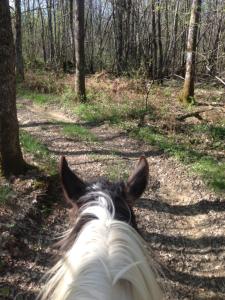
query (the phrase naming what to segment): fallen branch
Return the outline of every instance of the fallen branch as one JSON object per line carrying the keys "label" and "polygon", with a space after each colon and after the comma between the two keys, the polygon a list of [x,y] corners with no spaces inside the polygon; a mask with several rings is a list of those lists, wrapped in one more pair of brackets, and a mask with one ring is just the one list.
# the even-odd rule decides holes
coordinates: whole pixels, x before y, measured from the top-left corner
{"label": "fallen branch", "polygon": [[212,109],[198,111],[196,112],[188,113],[184,115],[181,115],[176,117],[176,120],[180,121],[184,121],[186,119],[190,117],[195,117],[200,120],[203,120],[202,116],[199,114],[209,111],[210,111],[214,108],[210,108]]}
{"label": "fallen branch", "polygon": [[175,74],[172,75],[176,77],[177,77],[183,80],[185,79],[185,78],[179,75]]}
{"label": "fallen branch", "polygon": [[214,77],[219,81],[225,86],[225,81],[224,81],[220,78],[218,76],[214,75],[211,74],[211,68],[210,70],[209,66],[206,65],[206,69],[209,71],[209,75],[212,77]]}

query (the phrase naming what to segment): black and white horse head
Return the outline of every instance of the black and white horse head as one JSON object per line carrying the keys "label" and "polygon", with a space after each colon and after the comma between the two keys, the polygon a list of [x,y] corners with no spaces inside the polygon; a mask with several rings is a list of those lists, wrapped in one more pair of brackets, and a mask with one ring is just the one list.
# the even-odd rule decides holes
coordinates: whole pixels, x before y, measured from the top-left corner
{"label": "black and white horse head", "polygon": [[[146,158],[142,156],[133,172],[126,183],[122,181],[116,182],[111,182],[104,178],[88,183],[79,178],[69,167],[65,157],[61,157],[60,169],[60,173],[63,191],[68,204],[77,211],[85,204],[89,201],[93,201],[93,196],[97,197],[100,192],[109,196],[112,200],[114,209],[114,218],[117,220],[124,221],[128,223],[136,229],[136,223],[132,208],[135,202],[142,194],[147,186],[149,174],[149,167]],[[87,196],[91,194],[92,198]]]}
{"label": "black and white horse head", "polygon": [[74,221],[72,226],[64,235],[62,242],[62,248],[65,252],[62,259],[49,271],[49,279],[41,294],[41,299],[58,300],[156,300],[163,299],[160,289],[156,281],[152,261],[149,255],[144,241],[138,233],[135,217],[132,208],[135,202],[143,193],[148,183],[149,167],[146,159],[143,155],[126,183],[122,181],[113,183],[105,179],[101,179],[88,183],[75,174],[69,167],[66,160],[63,156],[60,163],[60,175],[65,198],[73,212]]}

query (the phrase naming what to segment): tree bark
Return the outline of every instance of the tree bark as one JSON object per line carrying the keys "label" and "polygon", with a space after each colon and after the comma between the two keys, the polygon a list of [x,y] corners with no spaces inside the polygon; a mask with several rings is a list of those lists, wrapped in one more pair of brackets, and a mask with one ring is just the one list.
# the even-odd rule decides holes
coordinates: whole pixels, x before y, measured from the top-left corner
{"label": "tree bark", "polygon": [[158,16],[157,20],[158,30],[158,44],[159,52],[158,69],[158,79],[162,85],[163,81],[163,50],[161,36],[161,5],[161,1],[159,0],[157,0],[157,8]]}
{"label": "tree bark", "polygon": [[218,52],[219,43],[220,39],[220,34],[222,29],[222,25],[224,21],[223,15],[222,14],[219,20],[218,28],[216,34],[215,40],[213,46],[213,48],[210,55],[209,60],[209,64],[211,68],[210,69],[210,75],[215,76],[216,74],[216,63]]}
{"label": "tree bark", "polygon": [[22,40],[21,21],[21,0],[15,0],[15,4],[16,20],[16,38],[15,42],[16,48],[16,72],[17,78],[19,81],[23,81],[24,79],[24,64],[23,59],[22,44]]}
{"label": "tree bark", "polygon": [[74,66],[76,61],[75,49],[75,45],[74,30],[74,7],[73,0],[70,0],[70,28],[71,32],[72,44],[72,55]]}
{"label": "tree bark", "polygon": [[152,57],[152,75],[153,83],[157,76],[157,59],[157,50],[156,33],[156,20],[155,15],[156,17],[155,10],[155,0],[152,0],[152,52],[153,50]]}
{"label": "tree bark", "polygon": [[115,51],[116,55],[115,59],[116,65],[116,71],[117,75],[120,75],[122,73],[124,64],[123,63],[123,50],[124,46],[123,39],[123,12],[124,10],[123,3],[124,5],[123,0],[117,0],[113,1],[113,10],[114,24],[115,44]]}
{"label": "tree bark", "polygon": [[190,21],[189,28],[187,44],[186,68],[185,78],[183,90],[180,96],[180,100],[187,103],[192,102],[194,98],[194,91],[195,69],[195,63],[197,35],[201,9],[201,0],[193,0],[192,4]]}
{"label": "tree bark", "polygon": [[175,9],[174,21],[173,28],[173,45],[172,62],[172,71],[173,75],[175,73],[176,65],[176,60],[177,44],[177,38],[178,22],[178,18],[179,2],[180,4],[179,0],[176,2]]}
{"label": "tree bark", "polygon": [[19,131],[16,108],[16,91],[15,68],[15,53],[11,23],[9,4],[8,0],[1,0],[0,3],[0,75],[0,161],[1,171],[4,176],[12,174],[16,175],[24,172],[27,168],[27,166],[23,159],[19,141]]}
{"label": "tree bark", "polygon": [[86,101],[85,82],[85,64],[84,43],[84,0],[76,0],[75,17],[75,34],[76,42],[75,40],[76,56],[76,72],[75,85],[75,89],[80,101],[84,102]]}
{"label": "tree bark", "polygon": [[38,0],[38,4],[39,10],[41,21],[41,33],[42,43],[43,55],[43,59],[46,66],[47,58],[46,52],[45,39],[45,31],[44,20],[41,6],[40,5],[40,0]]}
{"label": "tree bark", "polygon": [[90,12],[90,38],[89,36],[90,42],[90,61],[89,65],[90,73],[94,74],[94,33],[93,28],[94,30],[93,15],[94,11],[93,10],[93,2],[94,1],[90,0],[89,6]]}
{"label": "tree bark", "polygon": [[50,56],[52,65],[54,65],[55,61],[55,56],[54,39],[53,35],[52,18],[52,0],[47,0],[47,4],[48,10],[47,8],[48,16],[48,20],[49,34],[50,50]]}

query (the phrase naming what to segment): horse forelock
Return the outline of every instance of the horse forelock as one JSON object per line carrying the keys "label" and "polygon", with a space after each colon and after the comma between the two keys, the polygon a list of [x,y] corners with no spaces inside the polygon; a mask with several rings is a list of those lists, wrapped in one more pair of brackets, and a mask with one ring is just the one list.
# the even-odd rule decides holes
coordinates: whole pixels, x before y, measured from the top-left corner
{"label": "horse forelock", "polygon": [[67,251],[73,244],[82,229],[86,224],[92,220],[97,219],[102,219],[106,218],[115,219],[128,223],[138,231],[134,214],[132,209],[127,202],[125,193],[124,182],[111,183],[103,178],[97,182],[92,183],[88,185],[86,194],[78,199],[77,204],[80,209],[72,209],[70,216],[71,220],[72,220],[70,229],[66,231],[62,238],[56,245],[63,251]]}

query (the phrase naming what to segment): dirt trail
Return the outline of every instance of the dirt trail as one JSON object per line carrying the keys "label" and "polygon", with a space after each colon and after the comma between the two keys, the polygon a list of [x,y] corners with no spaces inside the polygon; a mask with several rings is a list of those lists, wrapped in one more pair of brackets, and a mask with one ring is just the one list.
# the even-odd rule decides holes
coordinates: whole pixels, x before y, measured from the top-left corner
{"label": "dirt trail", "polygon": [[[61,131],[62,122],[71,123],[78,122],[76,118],[72,118],[55,109],[38,107],[28,101],[20,100],[21,106],[18,111],[18,116],[21,127],[42,141],[56,158],[58,160],[61,155],[65,155],[73,168],[86,179],[101,175],[107,175],[111,171],[126,174],[127,170],[131,170],[140,155],[144,153],[148,159],[150,167],[150,179],[149,186],[143,197],[135,206],[135,210],[140,228],[153,250],[154,255],[161,261],[165,275],[164,284],[173,295],[168,295],[168,299],[205,299],[225,299],[225,238],[224,234],[225,222],[225,200],[209,191],[198,177],[190,174],[188,169],[151,146],[129,138],[122,130],[110,127],[107,123],[97,126],[88,127],[98,138],[98,142],[82,142],[75,139],[64,137]],[[61,230],[62,225],[57,223],[58,227],[53,230]],[[47,232],[47,238],[53,233]],[[58,210],[54,214],[61,214]]]}

